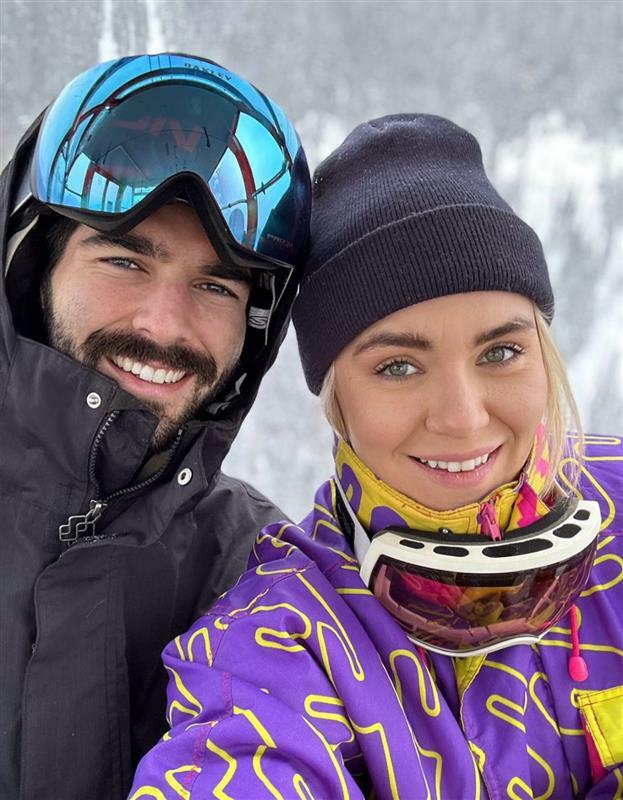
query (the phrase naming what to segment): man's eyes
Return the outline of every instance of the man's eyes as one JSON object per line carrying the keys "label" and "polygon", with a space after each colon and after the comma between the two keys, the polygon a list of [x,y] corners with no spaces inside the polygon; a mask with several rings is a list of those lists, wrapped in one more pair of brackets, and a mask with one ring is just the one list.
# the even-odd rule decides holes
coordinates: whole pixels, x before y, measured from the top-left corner
{"label": "man's eyes", "polygon": [[[239,294],[232,289],[217,281],[203,280],[193,285],[201,291],[225,297],[239,298]],[[112,256],[101,259],[103,262],[121,270],[139,271],[143,269],[137,262],[130,258],[119,256]]]}
{"label": "man's eyes", "polygon": [[103,261],[121,269],[140,269],[139,265],[136,262],[129,258],[121,257],[108,257],[103,259]]}
{"label": "man's eyes", "polygon": [[197,287],[205,291],[210,292],[224,296],[229,296],[237,299],[238,295],[228,288],[219,283],[209,281],[205,281],[197,285]]}

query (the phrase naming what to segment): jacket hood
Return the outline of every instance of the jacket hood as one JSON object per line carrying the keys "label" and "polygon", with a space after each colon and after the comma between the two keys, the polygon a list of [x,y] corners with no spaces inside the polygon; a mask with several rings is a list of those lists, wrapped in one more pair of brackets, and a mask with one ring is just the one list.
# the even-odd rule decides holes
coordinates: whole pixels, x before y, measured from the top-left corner
{"label": "jacket hood", "polygon": [[[0,176],[0,231],[2,274],[0,285],[0,404],[4,404],[5,388],[9,386],[15,360],[20,352],[28,352],[31,364],[48,377],[39,390],[53,389],[56,395],[47,405],[55,420],[51,420],[68,438],[76,433],[64,412],[70,405],[77,386],[97,386],[100,396],[107,399],[98,409],[101,424],[112,411],[120,411],[120,420],[129,412],[133,417],[121,424],[126,441],[122,447],[143,450],[157,423],[156,417],[136,399],[120,388],[114,381],[46,345],[39,295],[42,275],[49,259],[44,233],[46,225],[37,217],[40,211],[31,200],[23,204],[18,231],[10,213],[21,202],[28,184],[31,160],[44,111],[33,123],[21,139],[12,158]],[[236,398],[226,404],[217,403],[201,409],[197,419],[190,421],[184,440],[189,441],[204,435],[203,451],[209,453],[210,474],[220,466],[255,399],[262,378],[275,359],[289,322],[291,305],[296,289],[296,281],[291,280],[284,296],[272,318],[266,345],[254,360]],[[24,385],[15,389],[28,399],[30,390]],[[38,375],[32,374],[32,380],[38,383]]]}

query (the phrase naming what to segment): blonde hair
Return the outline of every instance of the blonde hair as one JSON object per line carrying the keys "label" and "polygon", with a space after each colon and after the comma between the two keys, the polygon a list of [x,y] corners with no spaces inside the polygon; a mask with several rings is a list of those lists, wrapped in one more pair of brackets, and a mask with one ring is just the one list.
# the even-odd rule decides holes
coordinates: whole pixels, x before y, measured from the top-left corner
{"label": "blonde hair", "polygon": [[[540,309],[534,305],[536,325],[547,379],[548,390],[544,421],[549,447],[549,468],[545,483],[540,493],[542,498],[552,494],[559,495],[568,493],[558,481],[562,466],[569,456],[568,436],[575,439],[572,456],[564,475],[564,482],[572,491],[577,488],[581,471],[584,449],[584,438],[580,417],[562,358],[552,336],[549,324]],[[348,441],[348,432],[339,403],[336,390],[335,367],[333,362],[325,376],[320,394],[325,416],[333,429],[343,440]]]}

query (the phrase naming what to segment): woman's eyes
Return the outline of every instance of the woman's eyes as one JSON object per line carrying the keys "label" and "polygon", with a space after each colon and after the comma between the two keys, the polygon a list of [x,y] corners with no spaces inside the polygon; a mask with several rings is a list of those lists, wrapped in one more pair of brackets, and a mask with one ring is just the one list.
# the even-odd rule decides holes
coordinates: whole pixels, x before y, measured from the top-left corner
{"label": "woman's eyes", "polygon": [[376,373],[385,377],[394,378],[406,378],[421,371],[408,361],[393,361],[388,363],[382,364],[375,370]]}
{"label": "woman's eyes", "polygon": [[[500,344],[490,348],[486,351],[476,363],[479,365],[504,365],[512,361],[525,352],[523,347],[516,344]],[[401,360],[393,360],[382,363],[375,369],[375,373],[384,377],[398,379],[407,378],[415,374],[420,374],[424,371],[409,361],[403,359]]]}
{"label": "woman's eyes", "polygon": [[518,345],[514,344],[506,344],[495,346],[486,351],[477,363],[480,364],[489,364],[494,365],[503,364],[512,360],[523,353],[524,349]]}

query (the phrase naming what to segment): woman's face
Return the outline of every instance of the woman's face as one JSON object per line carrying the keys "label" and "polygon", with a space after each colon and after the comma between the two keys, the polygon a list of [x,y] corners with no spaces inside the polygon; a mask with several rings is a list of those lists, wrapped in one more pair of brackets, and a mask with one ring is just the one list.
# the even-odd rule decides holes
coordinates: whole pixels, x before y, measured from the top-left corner
{"label": "woman's face", "polygon": [[335,362],[336,393],[351,445],[361,460],[384,482],[433,510],[447,510],[479,501],[497,487],[516,478],[529,455],[537,427],[544,414],[547,398],[547,379],[531,300],[513,293],[488,291],[453,295],[424,302],[403,309],[370,326],[342,351]]}

